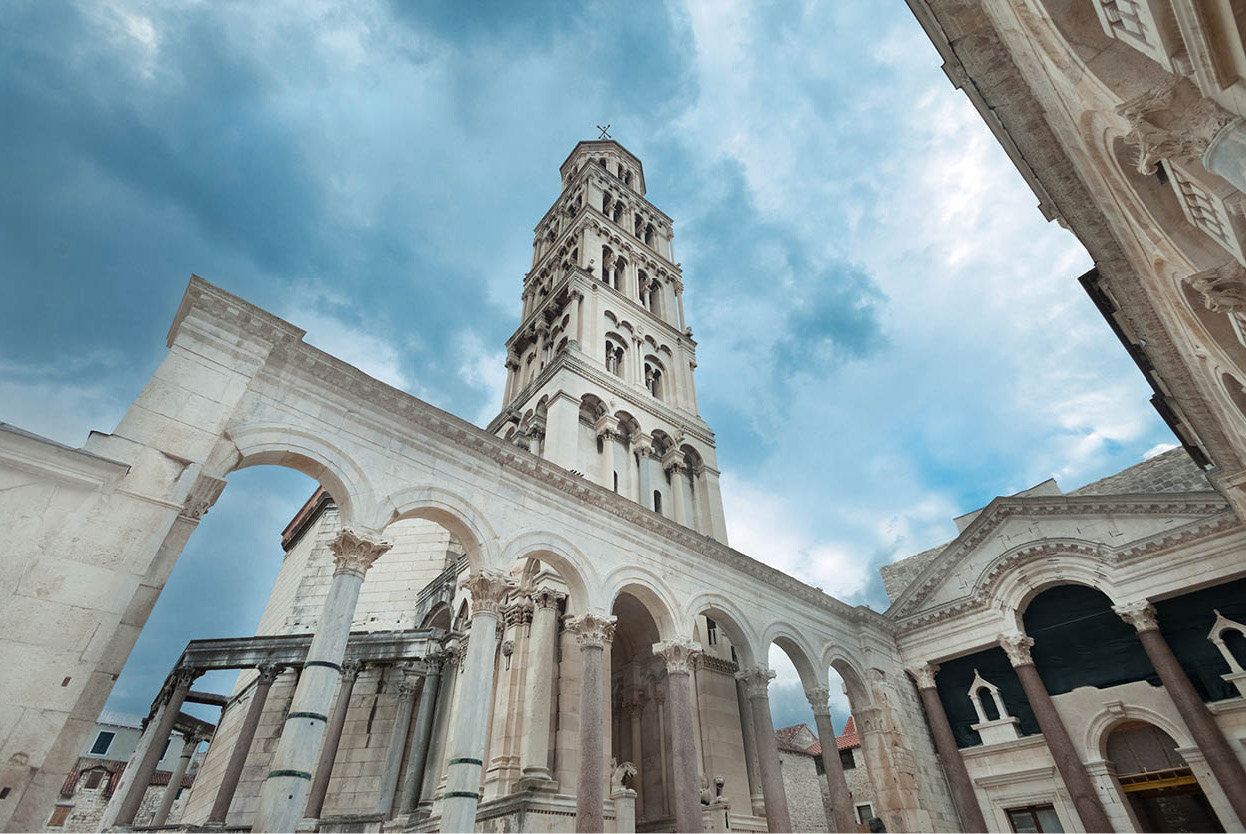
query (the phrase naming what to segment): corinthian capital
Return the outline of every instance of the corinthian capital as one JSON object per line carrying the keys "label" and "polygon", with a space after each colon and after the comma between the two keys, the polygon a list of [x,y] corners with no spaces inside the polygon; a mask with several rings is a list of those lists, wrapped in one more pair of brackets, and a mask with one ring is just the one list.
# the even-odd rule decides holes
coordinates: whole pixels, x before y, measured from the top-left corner
{"label": "corinthian capital", "polygon": [[922,662],[908,669],[908,670],[913,677],[919,689],[932,688],[936,686],[935,681],[935,677],[939,669],[939,665],[926,662]]}
{"label": "corinthian capital", "polygon": [[471,596],[473,613],[484,612],[498,614],[508,594],[514,586],[514,581],[510,576],[499,571],[487,569],[481,569],[472,573],[460,583],[460,587],[468,591]]}
{"label": "corinthian capital", "polygon": [[560,600],[564,599],[566,595],[556,591],[548,587],[542,587],[531,592],[531,599],[534,607],[538,609],[556,609]]}
{"label": "corinthian capital", "polygon": [[1127,120],[1131,129],[1124,139],[1137,149],[1137,170],[1144,175],[1155,174],[1157,162],[1163,159],[1196,160],[1203,156],[1215,135],[1235,117],[1211,100],[1204,98],[1192,84],[1181,78],[1174,78],[1118,106],[1116,112]]}
{"label": "corinthian capital", "polygon": [[1021,633],[1011,633],[998,636],[999,643],[1006,653],[1011,664],[1015,667],[1033,663],[1030,650],[1034,643],[1033,638]]}
{"label": "corinthian capital", "polygon": [[1187,277],[1186,282],[1195,290],[1200,293],[1208,310],[1220,313],[1246,313],[1246,270],[1235,260],[1221,266],[1197,272]]}
{"label": "corinthian capital", "polygon": [[1158,628],[1155,609],[1149,601],[1143,599],[1122,604],[1113,607],[1114,612],[1139,632]]}
{"label": "corinthian capital", "polygon": [[566,623],[567,630],[575,634],[578,645],[582,648],[602,648],[612,641],[617,619],[614,615],[604,616],[590,612],[570,619]]}
{"label": "corinthian capital", "polygon": [[768,698],[768,689],[770,681],[774,679],[776,674],[773,670],[763,667],[757,667],[736,672],[735,677],[743,683],[746,696],[750,698]]}
{"label": "corinthian capital", "polygon": [[392,548],[392,542],[370,539],[345,526],[328,546],[334,555],[334,574],[348,574],[362,579],[372,564],[381,556]]}
{"label": "corinthian capital", "polygon": [[805,693],[811,708],[815,716],[830,716],[829,700],[830,696],[830,688],[819,686],[805,689]]}
{"label": "corinthian capital", "polygon": [[660,657],[664,660],[666,668],[668,674],[686,674],[690,673],[694,659],[701,653],[702,649],[701,645],[695,641],[684,639],[674,639],[655,643],[652,647],[653,654]]}

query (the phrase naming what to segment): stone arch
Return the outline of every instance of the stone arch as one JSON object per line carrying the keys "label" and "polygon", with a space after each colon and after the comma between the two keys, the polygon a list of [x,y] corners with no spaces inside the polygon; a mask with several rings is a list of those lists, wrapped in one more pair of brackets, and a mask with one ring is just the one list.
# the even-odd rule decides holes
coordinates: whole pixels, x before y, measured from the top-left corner
{"label": "stone arch", "polygon": [[525,559],[536,559],[551,565],[566,584],[569,592],[568,613],[583,613],[588,610],[599,610],[605,607],[602,600],[595,598],[590,589],[601,588],[601,582],[594,567],[578,548],[561,536],[541,531],[532,530],[519,533],[502,547],[500,553],[500,563],[506,566]]}
{"label": "stone arch", "polygon": [[618,569],[607,575],[601,585],[607,591],[602,598],[606,603],[601,609],[610,611],[620,594],[627,593],[639,600],[646,608],[656,624],[661,640],[668,640],[686,636],[686,632],[679,629],[673,612],[679,610],[673,601],[661,577],[646,569],[634,565],[630,565]]}
{"label": "stone arch", "polygon": [[822,654],[823,667],[836,670],[846,689],[851,709],[855,712],[874,707],[872,692],[866,681],[866,677],[858,660],[851,656],[839,644],[830,644]]}
{"label": "stone arch", "polygon": [[388,496],[382,504],[379,513],[385,513],[384,519],[378,518],[378,528],[403,519],[418,518],[433,521],[449,531],[463,548],[472,573],[484,568],[499,567],[497,534],[484,516],[476,508],[474,504],[456,493],[438,486],[429,485],[404,488]]}
{"label": "stone arch", "polygon": [[788,657],[796,669],[805,689],[827,686],[827,677],[825,672],[820,672],[813,659],[818,655],[799,635],[799,631],[787,623],[777,622],[768,626],[763,633],[762,646],[767,649],[772,644],[778,646]]}
{"label": "stone arch", "polygon": [[1226,372],[1221,372],[1219,378],[1220,384],[1232,405],[1237,409],[1238,414],[1242,419],[1246,419],[1246,386],[1235,376]]}
{"label": "stone arch", "polygon": [[437,627],[449,630],[453,622],[453,610],[448,602],[443,601],[437,603],[424,617],[419,627],[422,628],[432,628]]}
{"label": "stone arch", "polygon": [[1102,545],[1085,540],[1061,539],[1027,543],[1003,553],[984,569],[975,585],[975,596],[982,596],[1010,624],[1020,628],[1022,615],[1031,600],[1040,593],[1054,586],[1066,584],[1084,585],[1102,590],[1115,604],[1121,600],[1111,569],[1101,552]]}
{"label": "stone arch", "polygon": [[726,635],[737,649],[737,659],[742,669],[762,665],[756,648],[758,644],[756,632],[748,625],[749,621],[738,608],[724,596],[716,593],[707,592],[694,596],[684,607],[681,621],[689,624],[689,631],[696,617],[703,615],[709,616],[722,626]]}
{"label": "stone arch", "polygon": [[333,498],[338,507],[343,523],[367,525],[373,521],[375,511],[372,486],[362,467],[340,448],[303,429],[272,423],[246,425],[228,430],[226,436],[236,449],[237,457],[229,464],[229,472],[260,465],[276,465],[302,472],[320,483]]}
{"label": "stone arch", "polygon": [[1082,740],[1082,754],[1103,760],[1108,760],[1107,743],[1112,731],[1123,724],[1134,722],[1150,724],[1162,730],[1177,742],[1178,747],[1195,747],[1195,743],[1184,726],[1178,721],[1173,721],[1170,717],[1147,707],[1128,704],[1114,704],[1112,708],[1105,707],[1087,722]]}

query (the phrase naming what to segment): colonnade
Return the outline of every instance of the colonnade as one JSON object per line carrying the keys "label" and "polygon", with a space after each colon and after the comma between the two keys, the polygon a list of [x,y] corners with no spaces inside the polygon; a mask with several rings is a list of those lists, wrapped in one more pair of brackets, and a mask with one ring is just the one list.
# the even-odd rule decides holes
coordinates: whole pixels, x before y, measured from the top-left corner
{"label": "colonnade", "polygon": [[[1192,738],[1207,760],[1208,766],[1238,818],[1246,821],[1246,771],[1160,631],[1152,604],[1143,600],[1113,607],[1114,612],[1136,629],[1144,650]],[[1034,639],[1020,631],[1001,634],[997,640],[1015,671],[1056,766],[1060,778],[1086,830],[1108,832],[1115,830],[1093,781],[1030,655]],[[935,685],[938,664],[922,663],[910,667],[960,816],[964,832],[987,832],[986,820]]]}

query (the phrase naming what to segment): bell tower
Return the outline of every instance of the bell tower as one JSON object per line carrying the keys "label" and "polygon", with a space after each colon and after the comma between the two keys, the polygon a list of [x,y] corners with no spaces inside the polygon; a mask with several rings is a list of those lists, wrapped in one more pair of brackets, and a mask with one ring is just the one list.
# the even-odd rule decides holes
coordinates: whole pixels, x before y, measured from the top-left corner
{"label": "bell tower", "polygon": [[561,193],[536,226],[532,266],[523,281],[521,324],[507,342],[507,380],[502,411],[490,424],[489,431],[707,536],[726,542],[713,433],[698,414],[694,380],[696,343],[684,321],[682,273],[672,254],[672,220],[647,200],[642,162],[613,139],[579,142],[561,166]]}

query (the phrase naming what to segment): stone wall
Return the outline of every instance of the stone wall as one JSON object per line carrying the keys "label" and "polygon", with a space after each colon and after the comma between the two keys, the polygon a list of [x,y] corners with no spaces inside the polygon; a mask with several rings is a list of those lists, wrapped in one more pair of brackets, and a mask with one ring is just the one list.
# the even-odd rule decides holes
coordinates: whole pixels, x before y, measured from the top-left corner
{"label": "stone wall", "polygon": [[[109,780],[105,777],[97,788],[89,789],[79,786],[72,798],[58,800],[57,806],[71,805],[72,809],[63,826],[46,825],[42,831],[71,833],[100,831],[100,823],[109,800],[104,793]],[[135,826],[149,825],[166,791],[166,785],[150,785],[147,790],[135,819]],[[184,788],[169,812],[165,825],[177,825],[180,821],[191,790]]]}
{"label": "stone wall", "polygon": [[793,832],[829,832],[828,819],[829,796],[825,776],[818,774],[812,754],[780,749],[779,756],[784,786],[788,801],[790,818]]}

